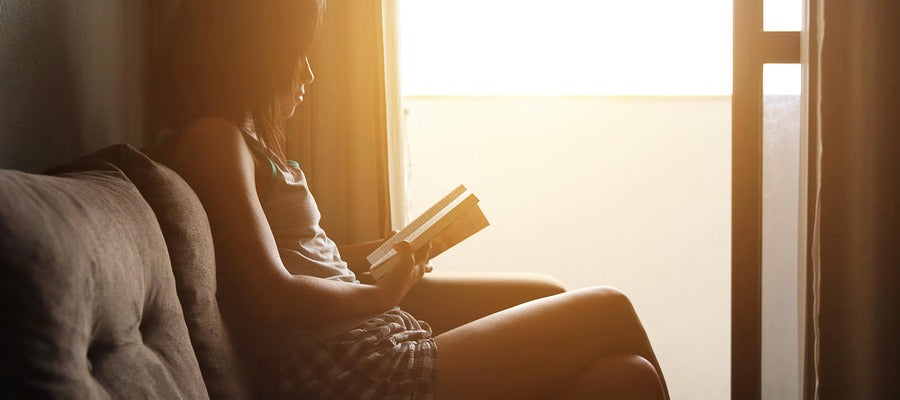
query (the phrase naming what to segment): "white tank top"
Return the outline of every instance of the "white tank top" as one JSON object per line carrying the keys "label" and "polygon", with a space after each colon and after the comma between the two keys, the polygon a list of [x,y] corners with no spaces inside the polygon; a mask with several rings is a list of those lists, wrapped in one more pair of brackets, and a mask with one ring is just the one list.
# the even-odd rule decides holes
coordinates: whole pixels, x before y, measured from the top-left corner
{"label": "white tank top", "polygon": [[319,224],[321,217],[316,203],[308,187],[305,176],[297,162],[290,160],[283,162],[270,150],[249,133],[242,131],[246,142],[254,154],[272,166],[272,181],[258,183],[257,189],[261,204],[274,236],[283,264],[291,274],[312,276],[327,279],[351,282],[357,282],[356,276],[341,259],[337,246],[326,234]]}

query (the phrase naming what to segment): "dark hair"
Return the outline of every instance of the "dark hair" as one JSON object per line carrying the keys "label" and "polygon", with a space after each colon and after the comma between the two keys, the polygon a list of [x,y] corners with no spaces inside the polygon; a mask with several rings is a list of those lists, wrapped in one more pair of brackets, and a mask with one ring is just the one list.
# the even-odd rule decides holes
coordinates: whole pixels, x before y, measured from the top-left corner
{"label": "dark hair", "polygon": [[301,61],[308,52],[323,13],[325,0],[184,0],[175,17],[164,50],[165,57],[159,65],[156,97],[160,128],[181,129],[195,119],[206,116],[216,116],[225,118],[240,126],[248,117],[252,119],[258,139],[278,155],[284,157],[284,134],[283,121],[279,120],[279,112],[295,87],[299,84]]}

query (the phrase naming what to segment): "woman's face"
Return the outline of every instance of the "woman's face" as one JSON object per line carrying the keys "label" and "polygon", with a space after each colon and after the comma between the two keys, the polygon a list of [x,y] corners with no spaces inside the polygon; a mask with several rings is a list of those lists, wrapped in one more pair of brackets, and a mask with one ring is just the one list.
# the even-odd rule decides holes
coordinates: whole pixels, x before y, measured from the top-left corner
{"label": "woman's face", "polygon": [[307,57],[303,57],[298,68],[298,74],[299,74],[296,85],[291,89],[291,97],[283,103],[286,107],[284,119],[290,118],[294,113],[298,105],[303,101],[303,97],[305,93],[305,85],[312,83],[315,77],[312,71]]}

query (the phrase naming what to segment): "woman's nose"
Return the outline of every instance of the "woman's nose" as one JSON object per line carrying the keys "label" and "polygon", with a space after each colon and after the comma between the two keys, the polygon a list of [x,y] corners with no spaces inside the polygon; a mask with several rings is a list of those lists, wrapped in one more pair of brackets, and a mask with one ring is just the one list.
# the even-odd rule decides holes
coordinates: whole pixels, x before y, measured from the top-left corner
{"label": "woman's nose", "polygon": [[315,76],[313,72],[310,64],[308,58],[305,57],[302,64],[301,69],[302,74],[300,82],[303,84],[309,84],[313,82],[315,78]]}

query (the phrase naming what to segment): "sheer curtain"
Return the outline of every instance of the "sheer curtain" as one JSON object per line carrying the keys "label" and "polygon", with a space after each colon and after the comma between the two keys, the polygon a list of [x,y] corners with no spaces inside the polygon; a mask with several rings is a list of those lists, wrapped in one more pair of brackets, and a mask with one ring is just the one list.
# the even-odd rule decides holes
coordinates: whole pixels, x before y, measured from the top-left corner
{"label": "sheer curtain", "polygon": [[816,174],[809,175],[818,181],[809,195],[810,209],[815,211],[812,227],[810,336],[808,341],[807,398],[836,399],[876,399],[899,398],[900,354],[900,303],[898,273],[900,267],[900,110],[900,3],[893,1],[810,0],[811,10],[816,13],[812,55],[817,65],[811,76],[817,98],[813,98],[810,107],[818,146],[810,147],[811,159],[821,151]]}
{"label": "sheer curtain", "polygon": [[381,1],[330,0],[328,4],[323,24],[309,59],[316,77],[295,116],[288,123],[288,158],[297,160],[306,174],[323,216],[322,225],[337,243],[351,243],[380,238],[391,226],[388,148],[397,129],[392,114],[399,112],[395,103],[388,100],[396,89],[391,77],[396,75],[391,59],[385,56],[385,25],[384,10],[391,10]]}

